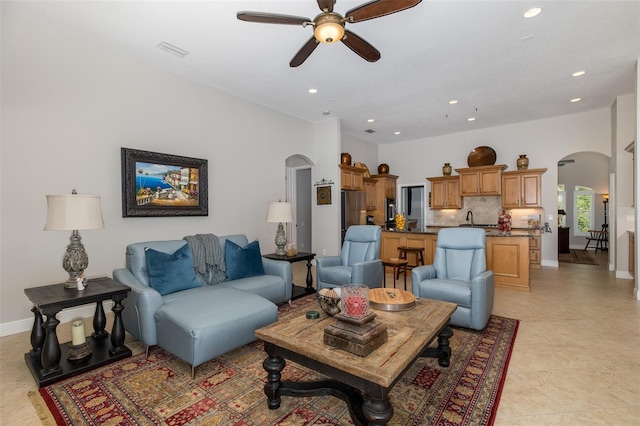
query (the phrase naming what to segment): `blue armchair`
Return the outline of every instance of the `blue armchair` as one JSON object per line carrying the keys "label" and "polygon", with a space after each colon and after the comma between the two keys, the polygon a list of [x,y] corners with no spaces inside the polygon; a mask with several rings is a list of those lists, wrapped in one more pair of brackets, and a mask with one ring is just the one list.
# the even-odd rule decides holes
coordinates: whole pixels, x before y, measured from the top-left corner
{"label": "blue armchair", "polygon": [[352,225],[347,229],[340,256],[332,256],[320,257],[316,259],[316,275],[317,289],[332,288],[351,283],[366,285],[371,288],[377,288],[382,287],[383,279],[383,267],[380,260],[381,232],[380,226],[368,225]]}
{"label": "blue armchair", "polygon": [[451,319],[452,325],[479,330],[484,329],[490,317],[493,305],[494,295],[494,280],[493,271],[486,271],[486,237],[484,229],[462,228],[445,228],[438,232],[434,261],[432,265],[419,266],[412,270],[412,291],[416,297],[438,300],[456,303],[458,307]]}

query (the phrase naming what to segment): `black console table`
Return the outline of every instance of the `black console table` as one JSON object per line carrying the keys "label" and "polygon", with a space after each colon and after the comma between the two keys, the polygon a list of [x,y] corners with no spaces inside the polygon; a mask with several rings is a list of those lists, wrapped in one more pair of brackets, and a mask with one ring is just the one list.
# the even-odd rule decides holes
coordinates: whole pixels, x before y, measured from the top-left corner
{"label": "black console table", "polygon": [[296,299],[308,294],[314,293],[316,290],[312,287],[313,283],[313,280],[311,272],[311,262],[315,257],[315,253],[298,252],[295,256],[291,256],[271,254],[263,255],[263,257],[274,260],[283,260],[292,263],[300,261],[307,261],[306,287],[298,286],[293,283],[292,299]]}
{"label": "black console table", "polygon": [[[104,277],[89,280],[84,290],[66,289],[63,283],[24,289],[25,294],[34,305],[32,311],[35,317],[31,337],[32,349],[25,356],[25,360],[37,383],[41,387],[133,355],[131,350],[124,345],[125,333],[121,317],[121,313],[124,308],[121,302],[131,289],[114,280]],[[60,322],[55,316],[63,309],[96,302],[96,308],[93,321],[94,332],[87,338],[91,352],[90,356],[77,360],[67,360],[70,343],[59,344],[56,328]],[[105,331],[106,319],[102,302],[109,299],[114,301],[113,311],[114,321],[111,335]],[[43,315],[47,317],[43,324]]]}

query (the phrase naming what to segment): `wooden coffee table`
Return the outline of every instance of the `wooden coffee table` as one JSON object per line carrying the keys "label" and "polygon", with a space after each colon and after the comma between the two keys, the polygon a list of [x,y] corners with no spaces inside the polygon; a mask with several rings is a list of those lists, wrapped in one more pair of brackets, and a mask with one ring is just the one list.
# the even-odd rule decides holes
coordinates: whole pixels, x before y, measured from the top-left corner
{"label": "wooden coffee table", "polygon": [[[318,308],[320,319],[307,319],[304,311],[296,317],[274,323],[266,327],[256,330],[256,336],[264,341],[265,350],[268,355],[263,364],[268,377],[264,389],[269,409],[279,409],[282,396],[310,396],[333,395],[346,401],[354,423],[364,425],[386,425],[393,416],[393,410],[388,397],[390,390],[415,361],[422,356],[437,357],[441,366],[448,366],[450,355],[449,338],[454,334],[448,326],[450,318],[458,306],[451,303],[420,299],[414,308],[398,312],[373,310],[377,315],[377,320],[385,322],[388,328],[388,341],[365,357],[363,357],[323,344],[324,328],[336,321]],[[286,364],[285,359],[298,363],[333,379],[319,382],[281,382],[281,373]],[[438,338],[438,348],[429,348],[430,343]]]}

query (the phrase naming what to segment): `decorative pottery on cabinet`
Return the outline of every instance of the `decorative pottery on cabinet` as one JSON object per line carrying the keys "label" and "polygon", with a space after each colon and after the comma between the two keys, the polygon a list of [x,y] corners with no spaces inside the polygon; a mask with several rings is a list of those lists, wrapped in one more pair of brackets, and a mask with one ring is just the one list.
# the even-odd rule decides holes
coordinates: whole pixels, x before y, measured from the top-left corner
{"label": "decorative pottery on cabinet", "polygon": [[529,160],[525,154],[522,155],[519,155],[519,157],[516,162],[517,168],[519,170],[528,170]]}

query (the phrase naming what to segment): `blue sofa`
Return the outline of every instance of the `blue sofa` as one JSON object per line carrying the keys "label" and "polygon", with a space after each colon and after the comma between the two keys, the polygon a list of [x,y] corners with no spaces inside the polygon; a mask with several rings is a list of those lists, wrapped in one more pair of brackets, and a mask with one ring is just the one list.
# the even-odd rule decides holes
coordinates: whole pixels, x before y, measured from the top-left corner
{"label": "blue sofa", "polygon": [[[163,295],[150,286],[146,257],[147,248],[169,254],[175,253],[186,244],[185,240],[139,242],[126,247],[126,267],[113,270],[113,278],[130,287],[131,291],[123,303],[122,317],[126,331],[147,345],[147,355],[151,346],[157,345],[192,365],[192,375],[196,366],[256,339],[254,331],[277,320],[277,305],[291,300],[292,282],[291,263],[284,261],[279,261],[262,258],[264,275],[229,280],[213,285],[201,284],[195,287]],[[224,254],[226,239],[242,247],[246,246],[248,242],[245,235],[218,236]]]}

